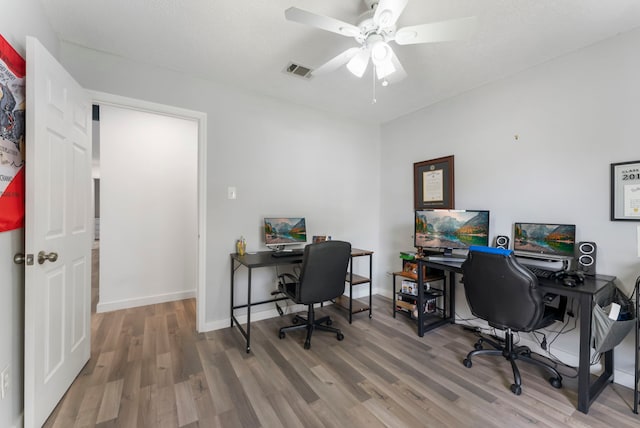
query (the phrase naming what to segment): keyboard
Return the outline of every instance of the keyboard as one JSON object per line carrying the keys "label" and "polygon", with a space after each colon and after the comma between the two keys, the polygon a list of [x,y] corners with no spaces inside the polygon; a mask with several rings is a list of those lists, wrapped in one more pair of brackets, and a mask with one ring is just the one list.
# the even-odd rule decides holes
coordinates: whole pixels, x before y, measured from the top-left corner
{"label": "keyboard", "polygon": [[527,267],[536,277],[541,278],[550,279],[548,278],[553,278],[556,273],[556,272],[543,269],[538,267],[532,266],[527,266]]}
{"label": "keyboard", "polygon": [[277,258],[284,257],[299,257],[303,256],[304,252],[305,251],[301,249],[299,250],[280,251],[276,251],[271,254],[272,256]]}

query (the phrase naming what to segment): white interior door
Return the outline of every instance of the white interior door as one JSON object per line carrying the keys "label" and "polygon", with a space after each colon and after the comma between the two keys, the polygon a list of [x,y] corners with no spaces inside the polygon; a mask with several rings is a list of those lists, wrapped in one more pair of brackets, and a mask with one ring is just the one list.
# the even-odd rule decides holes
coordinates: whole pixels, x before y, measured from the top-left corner
{"label": "white interior door", "polygon": [[25,427],[41,426],[90,357],[91,219],[92,215],[91,194],[91,103],[88,95],[35,38],[27,38],[27,72],[26,193],[25,252],[27,256],[25,271],[25,332],[24,403]]}

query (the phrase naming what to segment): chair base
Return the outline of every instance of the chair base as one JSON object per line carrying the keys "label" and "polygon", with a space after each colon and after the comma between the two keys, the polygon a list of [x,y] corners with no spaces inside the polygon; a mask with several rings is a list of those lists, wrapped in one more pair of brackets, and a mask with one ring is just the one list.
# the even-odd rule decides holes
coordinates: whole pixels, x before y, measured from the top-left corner
{"label": "chair base", "polygon": [[279,329],[279,338],[282,339],[286,336],[286,332],[297,330],[306,329],[307,333],[304,345],[304,349],[310,349],[311,345],[311,337],[314,330],[321,330],[336,333],[337,340],[341,341],[345,338],[341,331],[342,330],[329,326],[333,323],[331,319],[328,315],[319,319],[315,319],[315,311],[313,305],[308,305],[308,317],[306,318],[296,314],[293,319],[293,325],[283,327]]}
{"label": "chair base", "polygon": [[[505,336],[504,343],[481,337],[474,346],[475,350],[471,351],[463,361],[464,366],[468,368],[472,366],[472,357],[479,355],[493,355],[502,356],[510,361],[514,378],[514,382],[510,387],[511,391],[516,395],[520,395],[522,390],[521,376],[516,363],[517,360],[536,365],[548,371],[552,376],[549,380],[550,384],[555,388],[562,388],[562,377],[558,371],[553,367],[543,362],[531,357],[531,351],[529,347],[525,346],[513,347],[513,333],[508,329]],[[487,343],[495,349],[483,349],[483,343]]]}

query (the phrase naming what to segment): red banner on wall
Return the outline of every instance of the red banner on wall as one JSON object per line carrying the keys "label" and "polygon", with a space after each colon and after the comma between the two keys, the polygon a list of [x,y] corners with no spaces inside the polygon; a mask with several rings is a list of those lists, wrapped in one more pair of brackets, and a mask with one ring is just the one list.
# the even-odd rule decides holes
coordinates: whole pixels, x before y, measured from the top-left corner
{"label": "red banner on wall", "polygon": [[0,232],[24,227],[25,195],[24,167],[25,139],[25,74],[26,62],[0,34]]}

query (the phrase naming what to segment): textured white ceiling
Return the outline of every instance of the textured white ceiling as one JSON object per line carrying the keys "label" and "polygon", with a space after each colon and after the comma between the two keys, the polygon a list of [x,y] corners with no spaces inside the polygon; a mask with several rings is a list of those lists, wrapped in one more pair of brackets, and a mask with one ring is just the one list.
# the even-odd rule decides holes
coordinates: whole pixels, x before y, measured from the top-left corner
{"label": "textured white ceiling", "polygon": [[361,0],[41,0],[54,29],[62,40],[82,46],[271,96],[293,103],[314,106],[321,109],[377,122],[385,122],[439,101],[640,26],[640,0],[410,0],[397,27],[477,15],[479,24],[477,33],[470,40],[423,45],[393,46],[408,75],[404,81],[384,88],[376,84],[377,103],[372,103],[373,81],[370,67],[362,79],[355,78],[344,67],[333,73],[307,80],[282,73],[289,61],[315,68],[344,50],[357,45],[352,39],[284,20],[284,9],[294,6],[355,24],[365,5]]}

